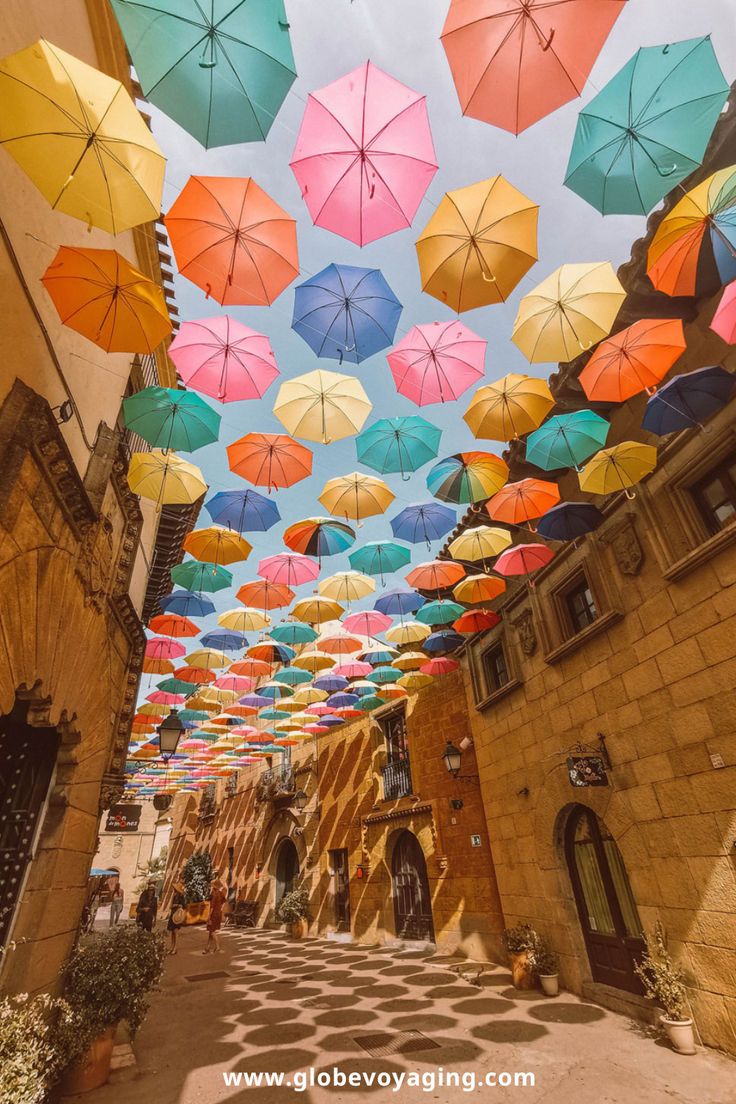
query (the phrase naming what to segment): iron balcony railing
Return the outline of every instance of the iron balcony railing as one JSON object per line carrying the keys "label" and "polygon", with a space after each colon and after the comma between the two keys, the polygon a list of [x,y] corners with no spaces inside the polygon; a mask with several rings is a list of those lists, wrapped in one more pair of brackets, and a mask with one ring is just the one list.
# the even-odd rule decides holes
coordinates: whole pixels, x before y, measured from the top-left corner
{"label": "iron balcony railing", "polygon": [[392,761],[386,764],[382,769],[384,800],[393,800],[412,794],[412,784],[410,766],[408,758]]}
{"label": "iron balcony railing", "polygon": [[296,788],[294,771],[290,764],[270,769],[263,772],[257,782],[257,798],[262,801],[278,799],[295,793]]}

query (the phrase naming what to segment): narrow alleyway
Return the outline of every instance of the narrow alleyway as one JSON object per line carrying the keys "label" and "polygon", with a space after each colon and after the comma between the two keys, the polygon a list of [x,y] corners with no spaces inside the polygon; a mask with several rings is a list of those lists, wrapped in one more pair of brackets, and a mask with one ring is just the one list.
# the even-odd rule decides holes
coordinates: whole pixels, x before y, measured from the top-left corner
{"label": "narrow alleyway", "polygon": [[[85,1098],[88,1104],[199,1104],[253,1099],[268,1104],[299,1100],[317,1104],[347,1100],[452,1101],[467,1099],[470,1089],[443,1087],[310,1088],[295,1092],[299,1074],[339,1068],[343,1071],[434,1074],[440,1068],[483,1077],[488,1071],[532,1071],[536,1078],[534,1088],[479,1088],[497,1099],[545,1100],[545,1104],[696,1104],[729,1104],[736,1099],[734,1062],[706,1049],[690,1059],[676,1055],[646,1028],[566,993],[555,999],[512,989],[507,970],[490,966],[478,985],[457,976],[455,962],[424,951],[361,947],[322,940],[295,942],[278,933],[255,931],[222,934],[223,953],[202,957],[203,931],[182,931],[179,954],[168,959],[162,990],[155,995],[150,1015],[134,1045],[138,1061],[137,1077],[109,1085]],[[223,1071],[284,1072],[284,1086],[252,1089],[224,1085]]]}

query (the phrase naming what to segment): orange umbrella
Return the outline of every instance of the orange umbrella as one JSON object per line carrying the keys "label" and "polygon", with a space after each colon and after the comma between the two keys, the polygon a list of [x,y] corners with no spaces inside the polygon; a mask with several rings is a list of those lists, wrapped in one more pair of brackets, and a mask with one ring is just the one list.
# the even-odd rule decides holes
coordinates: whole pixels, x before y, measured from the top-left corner
{"label": "orange umbrella", "polygon": [[183,616],[170,614],[161,614],[152,618],[148,626],[154,633],[166,636],[177,637],[197,636],[200,630],[195,623]]}
{"label": "orange umbrella", "polygon": [[560,501],[559,487],[555,483],[528,477],[518,482],[508,484],[487,503],[486,509],[492,519],[514,524],[521,524],[540,517]]}
{"label": "orange umbrella", "polygon": [[157,658],[149,656],[145,656],[143,661],[142,670],[144,673],[159,674],[169,674],[173,672],[174,668],[173,664],[170,660]]}
{"label": "orange umbrella", "polygon": [[269,305],[299,274],[295,220],[250,178],[191,176],[164,219],[180,273],[189,279],[221,304]]}
{"label": "orange umbrella", "polygon": [[493,600],[506,590],[506,583],[497,577],[485,574],[470,575],[463,579],[453,588],[453,595],[458,601],[467,604],[476,604]]}
{"label": "orange umbrella", "polygon": [[686,345],[682,321],[678,319],[642,319],[604,341],[596,348],[579,377],[588,399],[604,402],[622,402],[643,390],[652,393],[685,349]]}
{"label": "orange umbrella", "polygon": [[238,532],[214,525],[206,528],[191,531],[186,537],[183,543],[183,549],[191,554],[195,559],[218,565],[229,564],[247,559],[253,548]]}
{"label": "orange umbrella", "polygon": [[288,487],[309,476],[312,470],[312,451],[285,434],[251,432],[227,446],[228,463],[231,471],[257,486],[266,486],[269,490]]}
{"label": "orange umbrella", "polygon": [[114,250],[62,246],[42,277],[42,281],[52,300],[62,322],[108,352],[151,353],[171,332],[172,327],[162,289]]}
{"label": "orange umbrella", "polygon": [[440,590],[452,586],[465,576],[465,569],[455,561],[449,560],[447,561],[433,561],[418,564],[406,577],[407,584],[417,589]]}
{"label": "orange umbrella", "polygon": [[[259,678],[263,676],[268,676],[274,671],[274,665],[261,659],[247,657],[232,664],[229,669],[229,674],[255,678]],[[230,711],[234,712],[236,707],[232,707]]]}
{"label": "orange umbrella", "polygon": [[255,607],[259,609],[266,610],[281,608],[289,605],[295,597],[295,592],[283,584],[276,584],[266,580],[257,580],[241,585],[236,594],[236,599],[245,605]]}

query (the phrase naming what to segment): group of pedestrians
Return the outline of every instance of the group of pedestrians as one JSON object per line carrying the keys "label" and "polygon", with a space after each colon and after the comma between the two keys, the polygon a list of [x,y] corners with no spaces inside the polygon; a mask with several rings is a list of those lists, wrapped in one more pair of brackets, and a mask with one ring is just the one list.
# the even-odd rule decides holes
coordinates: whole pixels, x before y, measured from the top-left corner
{"label": "group of pedestrians", "polygon": [[[206,928],[208,935],[207,942],[202,954],[220,952],[218,934],[222,924],[227,898],[225,887],[217,880],[211,884],[209,900],[210,908]],[[170,937],[168,955],[175,955],[177,951],[178,932],[186,921],[186,892],[184,884],[181,879],[177,879],[173,886],[166,927]],[[158,909],[158,900],[155,890],[155,882],[150,881],[141,895],[136,909],[136,921],[143,930],[152,931],[157,917]]]}

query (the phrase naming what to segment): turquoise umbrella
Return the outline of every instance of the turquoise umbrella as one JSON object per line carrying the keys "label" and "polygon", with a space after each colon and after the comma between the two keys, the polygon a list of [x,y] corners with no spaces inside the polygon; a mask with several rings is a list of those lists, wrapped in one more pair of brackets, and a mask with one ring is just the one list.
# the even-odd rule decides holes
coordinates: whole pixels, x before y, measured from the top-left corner
{"label": "turquoise umbrella", "polygon": [[368,681],[381,685],[398,681],[402,674],[401,670],[388,666],[378,666],[370,674],[366,676]]}
{"label": "turquoise umbrella", "polygon": [[283,0],[111,0],[145,96],[208,148],[225,145],[264,140],[296,76],[289,31]]}
{"label": "turquoise umbrella", "polygon": [[356,438],[356,448],[359,461],[382,474],[400,472],[403,479],[408,480],[411,473],[437,456],[442,431],[419,415],[380,419],[362,431]]}
{"label": "turquoise umbrella", "polygon": [[310,643],[314,641],[318,636],[318,632],[309,625],[303,622],[293,621],[278,625],[272,628],[270,632],[270,636],[279,643],[290,645]]}
{"label": "turquoise umbrella", "polygon": [[170,574],[173,583],[194,592],[214,593],[232,586],[233,574],[218,564],[189,560],[172,567]]}
{"label": "turquoise umbrella", "polygon": [[289,686],[296,686],[312,681],[312,675],[309,671],[295,667],[284,667],[273,675],[273,681],[279,683],[283,683]]}
{"label": "turquoise umbrella", "polygon": [[163,680],[156,684],[158,689],[166,693],[191,695],[198,687],[195,685],[172,676]]}
{"label": "turquoise umbrella", "polygon": [[352,569],[371,575],[379,575],[384,582],[386,575],[390,574],[411,561],[411,551],[403,545],[389,540],[369,542],[347,555]]}
{"label": "turquoise umbrella", "polygon": [[221,417],[194,392],[152,386],[135,393],[123,400],[123,419],[126,427],[155,448],[190,452],[218,440]]}
{"label": "turquoise umbrella", "polygon": [[605,444],[611,424],[590,410],[586,409],[549,418],[543,425],[528,436],[526,446],[526,457],[527,461],[546,471],[570,467],[577,468]]}
{"label": "turquoise umbrella", "polygon": [[386,700],[375,695],[365,695],[360,699],[356,705],[356,709],[367,713],[386,705]]}
{"label": "turquoise umbrella", "polygon": [[580,114],[564,183],[603,214],[618,213],[647,214],[671,190],[701,164],[710,137],[729,91],[708,37],[640,49]]}
{"label": "turquoise umbrella", "polygon": [[452,623],[465,611],[465,607],[453,601],[436,600],[425,603],[416,613],[416,620],[428,625],[444,625]]}
{"label": "turquoise umbrella", "polygon": [[258,714],[259,718],[269,721],[285,720],[290,716],[289,712],[273,708],[260,709]]}

